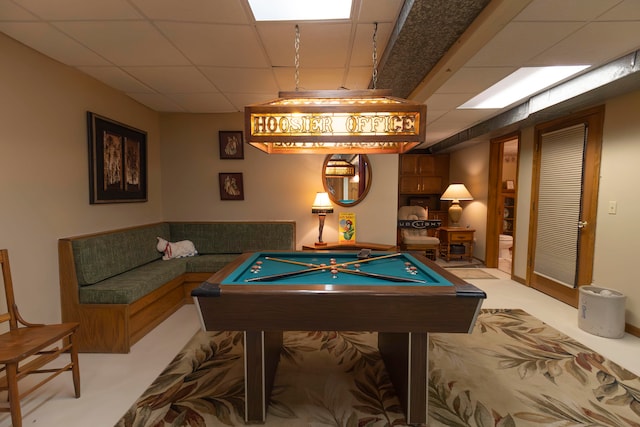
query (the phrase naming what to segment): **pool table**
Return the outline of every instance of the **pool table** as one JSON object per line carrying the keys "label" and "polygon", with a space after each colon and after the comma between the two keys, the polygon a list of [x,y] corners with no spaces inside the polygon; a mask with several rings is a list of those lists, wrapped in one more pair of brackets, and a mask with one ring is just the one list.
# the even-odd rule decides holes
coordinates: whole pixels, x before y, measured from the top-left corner
{"label": "pool table", "polygon": [[449,332],[470,333],[486,296],[483,291],[453,275],[418,253],[336,251],[300,252],[263,252],[245,253],[213,275],[192,293],[205,330],[244,330],[245,370],[245,422],[264,422],[271,390],[282,344],[282,330],[298,330],[377,331],[379,349],[409,424],[427,423],[428,381],[428,332]]}

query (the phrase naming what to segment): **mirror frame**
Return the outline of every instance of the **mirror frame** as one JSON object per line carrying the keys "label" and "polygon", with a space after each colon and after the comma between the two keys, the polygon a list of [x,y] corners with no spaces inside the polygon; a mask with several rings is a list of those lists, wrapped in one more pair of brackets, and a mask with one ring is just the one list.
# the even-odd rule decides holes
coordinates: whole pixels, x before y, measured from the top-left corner
{"label": "mirror frame", "polygon": [[367,180],[366,185],[361,195],[359,195],[358,199],[351,203],[344,203],[339,201],[335,199],[329,190],[327,183],[327,179],[325,175],[326,167],[328,163],[334,155],[330,154],[331,155],[327,155],[323,163],[322,170],[322,181],[325,192],[327,192],[332,203],[345,207],[351,207],[356,205],[363,201],[367,195],[370,189],[372,181],[372,169],[371,164],[366,154],[356,154],[362,157],[359,158],[365,163],[366,167]]}

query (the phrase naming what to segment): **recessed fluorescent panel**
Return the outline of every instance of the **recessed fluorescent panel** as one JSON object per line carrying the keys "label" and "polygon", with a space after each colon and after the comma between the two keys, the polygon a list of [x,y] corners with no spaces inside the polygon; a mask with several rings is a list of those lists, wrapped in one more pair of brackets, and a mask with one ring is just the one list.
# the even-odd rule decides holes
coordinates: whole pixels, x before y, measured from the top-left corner
{"label": "recessed fluorescent panel", "polygon": [[548,88],[556,83],[573,75],[590,66],[588,65],[579,65],[575,66],[526,67],[519,69],[505,78],[460,106],[458,109],[499,109],[510,105],[544,89]]}
{"label": "recessed fluorescent panel", "polygon": [[352,0],[248,0],[250,6],[256,21],[290,21],[313,20],[329,20],[350,19],[351,11]]}

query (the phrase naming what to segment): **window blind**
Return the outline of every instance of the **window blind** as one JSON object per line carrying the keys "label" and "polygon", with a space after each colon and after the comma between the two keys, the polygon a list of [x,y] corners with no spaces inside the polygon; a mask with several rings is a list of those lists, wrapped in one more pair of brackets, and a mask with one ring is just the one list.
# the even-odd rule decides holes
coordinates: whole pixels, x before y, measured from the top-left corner
{"label": "window blind", "polygon": [[585,146],[586,126],[582,124],[543,134],[540,143],[540,172],[537,208],[537,228],[534,273],[573,288],[576,284],[579,235],[578,223],[581,217],[581,208],[584,152]]}

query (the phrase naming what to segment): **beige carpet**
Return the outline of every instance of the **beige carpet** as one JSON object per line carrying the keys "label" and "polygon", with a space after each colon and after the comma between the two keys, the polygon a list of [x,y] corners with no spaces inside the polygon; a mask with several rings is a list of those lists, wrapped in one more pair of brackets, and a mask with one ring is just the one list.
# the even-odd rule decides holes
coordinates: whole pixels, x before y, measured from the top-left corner
{"label": "beige carpet", "polygon": [[[640,426],[640,378],[521,310],[482,310],[472,334],[431,334],[429,360],[429,426],[509,427],[514,426]],[[287,332],[265,426],[403,426],[404,418],[376,348],[376,334],[355,332]],[[210,426],[243,426],[243,366],[241,333],[235,332],[203,333],[199,331],[118,423],[117,427]]]}
{"label": "beige carpet", "polygon": [[498,279],[489,273],[488,273],[481,269],[477,268],[446,268],[446,270],[463,279]]}

